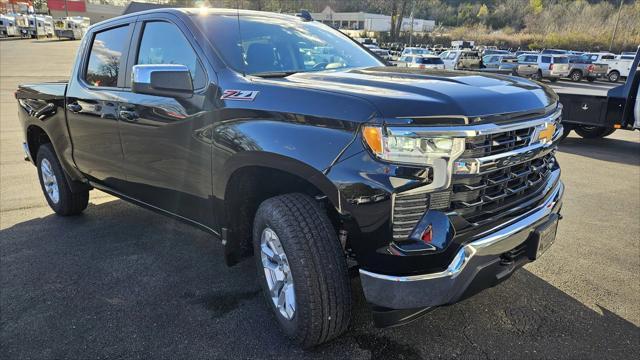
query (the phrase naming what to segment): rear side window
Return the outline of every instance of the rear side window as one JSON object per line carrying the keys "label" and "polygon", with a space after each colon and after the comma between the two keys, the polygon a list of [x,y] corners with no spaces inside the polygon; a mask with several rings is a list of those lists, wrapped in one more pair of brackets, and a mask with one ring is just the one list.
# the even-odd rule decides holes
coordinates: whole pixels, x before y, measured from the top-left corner
{"label": "rear side window", "polygon": [[94,38],[91,48],[86,73],[85,79],[90,85],[100,87],[117,87],[120,65],[122,54],[126,51],[125,46],[128,40],[129,25],[111,29],[97,33]]}
{"label": "rear side window", "polygon": [[205,78],[203,70],[199,63],[195,52],[178,27],[170,22],[149,22],[145,24],[144,31],[140,44],[137,60],[136,64],[177,64],[186,66],[190,71],[194,88],[202,88],[205,83]]}
{"label": "rear side window", "polygon": [[542,58],[541,62],[546,64],[547,63],[551,63],[551,57],[547,56],[542,56]]}
{"label": "rear side window", "polygon": [[568,58],[566,57],[554,57],[553,59],[553,63],[558,64],[567,64],[568,62]]}

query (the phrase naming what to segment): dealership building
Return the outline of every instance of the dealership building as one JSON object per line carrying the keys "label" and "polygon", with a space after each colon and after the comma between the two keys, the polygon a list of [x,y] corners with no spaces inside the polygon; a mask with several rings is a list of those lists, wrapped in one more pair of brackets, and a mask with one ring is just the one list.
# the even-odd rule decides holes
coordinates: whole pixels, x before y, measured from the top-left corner
{"label": "dealership building", "polygon": [[[360,30],[368,32],[387,32],[391,30],[391,16],[387,15],[359,12],[336,12],[328,6],[322,12],[311,14],[314,19],[336,28],[347,30]],[[402,19],[401,31],[411,31],[413,22],[413,32],[431,32],[435,27],[435,20],[413,19],[406,17]]]}

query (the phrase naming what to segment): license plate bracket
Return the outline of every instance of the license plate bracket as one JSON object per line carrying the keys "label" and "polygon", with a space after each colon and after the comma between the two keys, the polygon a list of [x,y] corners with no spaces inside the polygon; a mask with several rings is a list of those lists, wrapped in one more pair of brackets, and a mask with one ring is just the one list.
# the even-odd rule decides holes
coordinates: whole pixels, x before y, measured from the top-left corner
{"label": "license plate bracket", "polygon": [[529,240],[528,252],[528,256],[532,261],[537,259],[554,243],[556,236],[558,223],[560,218],[558,214],[551,214],[548,221],[538,227],[533,231]]}

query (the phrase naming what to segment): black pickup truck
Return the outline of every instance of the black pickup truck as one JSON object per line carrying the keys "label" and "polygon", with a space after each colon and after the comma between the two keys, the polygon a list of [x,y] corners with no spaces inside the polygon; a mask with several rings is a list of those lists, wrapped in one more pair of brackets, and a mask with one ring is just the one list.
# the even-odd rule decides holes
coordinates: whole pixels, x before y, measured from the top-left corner
{"label": "black pickup truck", "polygon": [[358,276],[378,326],[389,326],[411,321],[434,307],[454,303],[507,278],[519,267],[539,257],[554,241],[562,204],[563,186],[554,152],[561,134],[561,106],[555,93],[545,86],[525,79],[500,75],[386,67],[379,58],[343,34],[304,15],[300,16],[218,9],[161,9],[121,16],[92,26],[82,41],[69,82],[22,85],[16,92],[25,138],[25,154],[36,166],[44,194],[51,208],[60,215],[79,215],[87,206],[90,189],[97,189],[202,228],[223,243],[226,261],[231,265],[253,254],[266,299],[283,331],[307,348],[336,337],[349,326],[352,303],[351,275]]}

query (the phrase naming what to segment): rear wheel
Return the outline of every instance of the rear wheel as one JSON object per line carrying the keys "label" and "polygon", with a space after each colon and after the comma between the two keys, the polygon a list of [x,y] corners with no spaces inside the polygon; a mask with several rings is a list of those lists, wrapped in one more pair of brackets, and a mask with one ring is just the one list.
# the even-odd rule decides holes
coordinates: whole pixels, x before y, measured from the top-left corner
{"label": "rear wheel", "polygon": [[583,77],[581,72],[576,70],[572,72],[571,71],[570,77],[569,75],[571,81],[576,82],[577,82],[581,81],[582,77]]}
{"label": "rear wheel", "polygon": [[586,126],[582,125],[584,126],[579,126],[574,129],[577,134],[584,138],[593,139],[598,138],[602,138],[612,134],[617,129],[611,128],[592,126]]}
{"label": "rear wheel", "polygon": [[616,82],[618,81],[620,77],[620,73],[618,71],[614,70],[610,72],[607,77],[608,77],[609,82]]}
{"label": "rear wheel", "polygon": [[313,198],[302,194],[286,194],[265,200],[260,206],[255,216],[253,232],[254,254],[265,297],[284,333],[305,347],[311,347],[327,341],[341,334],[349,325],[351,314],[351,293],[347,267],[342,248],[328,217]]}
{"label": "rear wheel", "polygon": [[542,72],[539,70],[531,76],[532,79],[538,81],[540,81],[542,78]]}
{"label": "rear wheel", "polygon": [[60,164],[51,144],[47,143],[40,146],[38,150],[36,163],[41,187],[47,202],[53,211],[59,215],[66,216],[79,214],[88,206],[89,193],[88,189],[72,192],[68,183],[65,177],[64,172]]}

